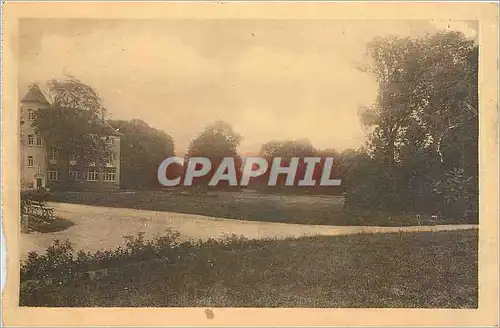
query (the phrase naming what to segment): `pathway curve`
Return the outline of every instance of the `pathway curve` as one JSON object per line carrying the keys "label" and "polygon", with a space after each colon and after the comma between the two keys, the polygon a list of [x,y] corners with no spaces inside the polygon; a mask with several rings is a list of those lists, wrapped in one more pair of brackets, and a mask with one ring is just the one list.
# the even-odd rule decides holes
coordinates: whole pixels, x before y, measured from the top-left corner
{"label": "pathway curve", "polygon": [[233,234],[242,235],[250,239],[295,237],[315,235],[324,235],[328,236],[363,233],[373,233],[431,231],[441,231],[475,229],[479,225],[451,225],[429,226],[395,227],[361,226],[340,226],[306,225],[251,221],[226,219],[187,214],[118,208],[62,203],[50,203],[49,206],[53,207],[57,216],[71,220],[75,225],[63,231],[43,234],[37,233],[21,234],[21,256],[24,260],[30,251],[42,252],[57,239],[61,240],[70,239],[76,250],[92,251],[106,249],[114,249],[123,244],[123,236],[144,232],[146,238],[150,238],[157,234],[161,234],[168,228],[181,232],[181,240],[196,239],[201,239],[205,240],[211,237],[219,237],[224,234]]}

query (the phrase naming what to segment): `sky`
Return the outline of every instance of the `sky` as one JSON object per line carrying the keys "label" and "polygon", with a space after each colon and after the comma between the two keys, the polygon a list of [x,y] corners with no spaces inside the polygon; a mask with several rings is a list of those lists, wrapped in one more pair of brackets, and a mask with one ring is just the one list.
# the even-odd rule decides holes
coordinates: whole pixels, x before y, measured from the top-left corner
{"label": "sky", "polygon": [[358,108],[374,103],[377,93],[377,84],[370,74],[359,71],[356,67],[366,62],[366,46],[373,38],[394,35],[417,37],[443,29],[463,31],[468,37],[475,37],[477,31],[472,22],[456,21],[318,20],[154,20],[27,19],[21,20],[19,32],[19,80],[20,92],[24,92],[29,84],[36,82],[43,87],[48,79],[63,79],[67,73],[91,86],[100,94],[108,111],[108,118],[129,120],[137,118],[173,136],[177,154],[184,153],[192,140],[209,124],[221,119],[231,124],[234,130],[243,136],[239,151],[244,154],[256,154],[262,144],[270,140],[307,139],[318,149],[334,148],[340,150],[360,147],[367,138],[358,118]]}

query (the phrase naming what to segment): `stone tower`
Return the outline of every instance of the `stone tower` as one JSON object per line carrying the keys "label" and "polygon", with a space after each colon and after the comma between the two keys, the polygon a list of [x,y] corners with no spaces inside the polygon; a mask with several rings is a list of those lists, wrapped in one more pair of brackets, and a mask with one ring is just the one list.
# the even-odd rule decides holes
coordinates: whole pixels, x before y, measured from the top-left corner
{"label": "stone tower", "polygon": [[27,93],[20,101],[20,136],[21,182],[21,190],[43,188],[46,186],[47,150],[44,140],[36,133],[33,124],[37,110],[48,107],[49,103],[37,84],[32,84]]}

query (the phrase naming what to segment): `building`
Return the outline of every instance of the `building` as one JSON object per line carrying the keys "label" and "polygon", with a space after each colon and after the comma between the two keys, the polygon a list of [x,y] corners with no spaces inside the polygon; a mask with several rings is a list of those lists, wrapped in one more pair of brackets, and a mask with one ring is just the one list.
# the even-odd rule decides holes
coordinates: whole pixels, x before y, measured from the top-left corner
{"label": "building", "polygon": [[45,188],[52,190],[57,189],[80,190],[107,190],[118,189],[120,185],[120,148],[121,134],[105,122],[101,122],[106,132],[105,138],[112,151],[112,156],[105,165],[98,165],[92,163],[80,171],[74,157],[65,160],[60,157],[57,147],[48,146],[38,134],[32,124],[37,110],[45,108],[51,105],[38,86],[34,83],[20,101],[20,151],[21,173],[21,190]]}

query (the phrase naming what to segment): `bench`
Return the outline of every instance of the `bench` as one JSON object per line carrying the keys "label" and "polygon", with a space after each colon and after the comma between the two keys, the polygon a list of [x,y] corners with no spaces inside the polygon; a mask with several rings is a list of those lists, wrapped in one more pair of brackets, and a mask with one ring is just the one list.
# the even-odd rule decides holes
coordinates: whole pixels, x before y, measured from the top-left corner
{"label": "bench", "polygon": [[26,216],[30,219],[34,219],[38,221],[42,221],[45,222],[54,219],[54,209],[46,206],[43,202],[31,200],[21,200],[21,214]]}

